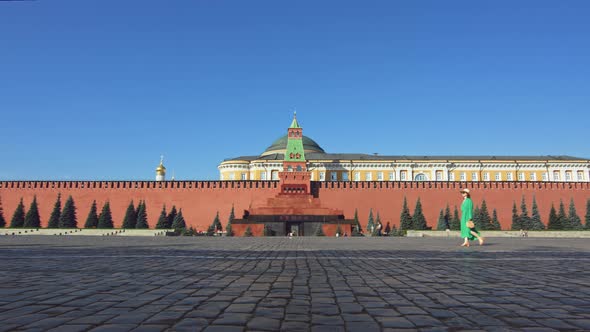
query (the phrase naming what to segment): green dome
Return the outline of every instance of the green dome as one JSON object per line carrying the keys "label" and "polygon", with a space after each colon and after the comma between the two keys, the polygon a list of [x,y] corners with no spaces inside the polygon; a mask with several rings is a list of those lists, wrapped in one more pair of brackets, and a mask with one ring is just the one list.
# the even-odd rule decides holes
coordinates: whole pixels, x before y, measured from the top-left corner
{"label": "green dome", "polygon": [[[272,143],[272,145],[267,148],[260,156],[264,156],[277,153],[284,154],[286,150],[287,146],[288,139],[288,135],[284,135],[284,136],[278,139]],[[305,152],[314,152],[325,153],[325,151],[313,140],[307,136],[303,136],[303,146]]]}

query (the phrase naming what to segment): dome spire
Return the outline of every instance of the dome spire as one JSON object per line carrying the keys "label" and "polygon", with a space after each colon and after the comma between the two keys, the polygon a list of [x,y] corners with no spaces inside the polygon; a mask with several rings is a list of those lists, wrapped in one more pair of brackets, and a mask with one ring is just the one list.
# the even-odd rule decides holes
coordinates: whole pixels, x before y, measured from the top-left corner
{"label": "dome spire", "polygon": [[165,179],[166,169],[163,164],[164,155],[161,155],[161,158],[159,166],[156,169],[156,181],[164,181]]}
{"label": "dome spire", "polygon": [[293,128],[301,128],[298,123],[296,115],[296,110],[295,108],[294,115],[292,123],[290,127],[290,129]]}

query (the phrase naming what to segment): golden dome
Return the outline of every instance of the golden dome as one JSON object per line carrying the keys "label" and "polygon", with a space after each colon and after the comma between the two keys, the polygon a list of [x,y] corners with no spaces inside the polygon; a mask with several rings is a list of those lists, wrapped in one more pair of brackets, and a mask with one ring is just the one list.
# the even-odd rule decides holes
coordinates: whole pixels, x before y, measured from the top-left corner
{"label": "golden dome", "polygon": [[166,173],[166,169],[163,164],[163,157],[162,157],[159,165],[156,169],[157,176],[158,175],[164,175]]}

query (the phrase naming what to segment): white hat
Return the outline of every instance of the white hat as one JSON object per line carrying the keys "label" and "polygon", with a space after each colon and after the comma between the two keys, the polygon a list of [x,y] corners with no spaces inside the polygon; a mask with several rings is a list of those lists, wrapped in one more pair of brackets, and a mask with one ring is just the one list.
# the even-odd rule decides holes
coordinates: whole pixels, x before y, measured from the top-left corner
{"label": "white hat", "polygon": [[459,191],[462,193],[465,193],[470,194],[470,190],[466,188],[463,189]]}

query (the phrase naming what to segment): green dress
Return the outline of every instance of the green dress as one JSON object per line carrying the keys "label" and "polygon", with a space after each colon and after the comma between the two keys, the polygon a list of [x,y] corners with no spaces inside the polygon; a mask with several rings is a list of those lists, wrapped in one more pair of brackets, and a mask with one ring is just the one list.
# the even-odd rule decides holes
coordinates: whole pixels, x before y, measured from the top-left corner
{"label": "green dress", "polygon": [[470,233],[470,228],[468,228],[466,224],[468,220],[472,219],[473,204],[471,198],[466,197],[463,202],[461,206],[461,238],[467,238],[470,240],[474,240],[477,238]]}

